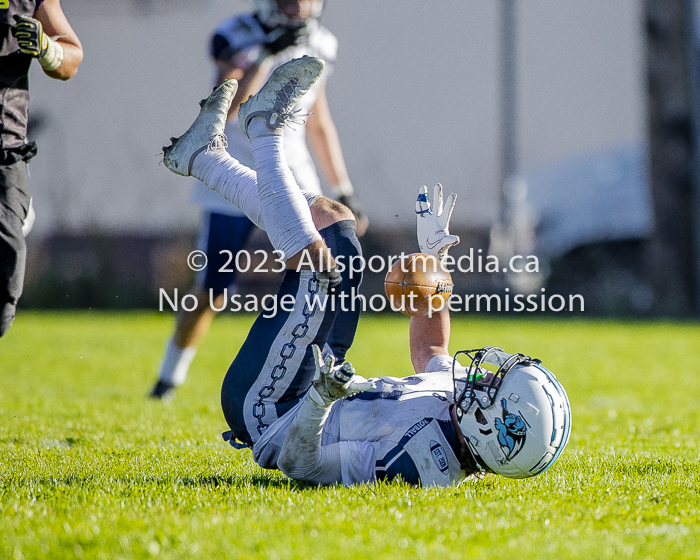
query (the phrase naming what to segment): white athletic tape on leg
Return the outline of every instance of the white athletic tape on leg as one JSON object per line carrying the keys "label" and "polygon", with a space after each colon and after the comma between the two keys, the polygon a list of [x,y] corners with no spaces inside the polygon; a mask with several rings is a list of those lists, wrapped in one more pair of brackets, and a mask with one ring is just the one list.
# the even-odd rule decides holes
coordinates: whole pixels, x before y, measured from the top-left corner
{"label": "white athletic tape on leg", "polygon": [[283,252],[288,259],[315,241],[321,240],[321,236],[315,228],[307,200],[297,184],[287,164],[283,149],[282,137],[272,136],[251,139],[263,218],[269,238],[275,249]]}

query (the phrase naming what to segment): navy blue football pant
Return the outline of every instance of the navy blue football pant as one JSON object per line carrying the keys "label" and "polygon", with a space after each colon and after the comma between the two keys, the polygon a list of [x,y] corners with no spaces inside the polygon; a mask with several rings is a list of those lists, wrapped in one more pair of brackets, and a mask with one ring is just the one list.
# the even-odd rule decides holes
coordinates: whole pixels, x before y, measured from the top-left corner
{"label": "navy blue football pant", "polygon": [[[244,216],[233,216],[211,212],[206,212],[203,217],[199,243],[199,248],[207,254],[208,264],[198,275],[196,281],[197,285],[206,291],[212,290],[214,299],[235,283],[237,276],[237,269],[234,265],[236,254],[243,249],[253,230],[255,224]],[[221,271],[222,267],[226,271]]]}
{"label": "navy blue football pant", "polygon": [[[277,294],[278,312],[273,316],[259,315],[228,371],[222,385],[221,402],[224,415],[234,438],[247,445],[253,445],[269,426],[299,402],[311,385],[315,370],[311,345],[315,344],[322,348],[327,344],[338,360],[343,360],[355,336],[360,309],[354,309],[351,298],[347,296],[344,310],[339,304],[339,292],[356,293],[362,279],[356,274],[351,280],[347,266],[343,274],[287,270]],[[336,260],[341,255],[346,264],[351,256],[361,255],[361,249],[355,233],[355,222],[347,219],[319,231]],[[293,300],[293,305],[282,305]]]}

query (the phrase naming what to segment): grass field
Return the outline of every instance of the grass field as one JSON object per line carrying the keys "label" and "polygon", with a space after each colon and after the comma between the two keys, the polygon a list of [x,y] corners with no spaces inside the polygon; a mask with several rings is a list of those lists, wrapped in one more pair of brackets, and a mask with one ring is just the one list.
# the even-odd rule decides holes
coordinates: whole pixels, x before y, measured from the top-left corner
{"label": "grass field", "polygon": [[[700,457],[698,440],[700,385],[700,324],[686,324],[457,318],[453,322],[452,350],[490,344],[539,356],[567,387],[573,410],[573,434],[561,461],[541,477],[516,482],[493,476],[448,489],[417,489],[398,484],[317,488],[292,483],[279,473],[259,470],[248,451],[234,451],[219,438],[225,426],[218,402],[221,379],[252,321],[252,316],[218,318],[193,365],[188,382],[171,405],[145,400],[173,317],[153,314],[52,314],[23,312],[0,345],[0,558],[272,558],[276,559],[425,558],[700,558]],[[350,358],[363,376],[409,374],[407,319],[397,316],[365,316]]]}

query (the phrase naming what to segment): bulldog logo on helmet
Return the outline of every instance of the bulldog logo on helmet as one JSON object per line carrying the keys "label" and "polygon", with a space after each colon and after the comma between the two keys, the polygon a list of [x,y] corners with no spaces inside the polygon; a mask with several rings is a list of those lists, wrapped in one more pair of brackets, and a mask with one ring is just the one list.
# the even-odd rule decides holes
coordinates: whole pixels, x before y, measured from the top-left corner
{"label": "bulldog logo on helmet", "polygon": [[503,420],[496,418],[495,423],[498,434],[497,440],[506,453],[506,459],[509,460],[516,456],[522,448],[526,439],[527,426],[522,417],[508,411],[506,398],[502,398],[501,402],[503,410]]}

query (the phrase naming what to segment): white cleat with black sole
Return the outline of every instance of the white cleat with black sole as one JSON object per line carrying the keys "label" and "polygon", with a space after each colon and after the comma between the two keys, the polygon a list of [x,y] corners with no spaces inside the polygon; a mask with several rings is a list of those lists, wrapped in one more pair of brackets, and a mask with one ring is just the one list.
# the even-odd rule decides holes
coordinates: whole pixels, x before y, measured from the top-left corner
{"label": "white cleat with black sole", "polygon": [[238,86],[237,81],[232,79],[224,82],[214,90],[208,98],[200,102],[200,113],[186,132],[178,138],[171,138],[171,146],[163,147],[163,162],[170,171],[183,176],[190,176],[194,160],[201,152],[225,149],[228,144],[224,131],[230,107]]}

